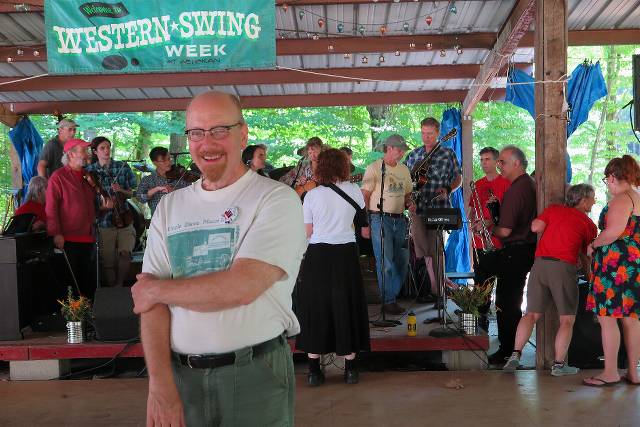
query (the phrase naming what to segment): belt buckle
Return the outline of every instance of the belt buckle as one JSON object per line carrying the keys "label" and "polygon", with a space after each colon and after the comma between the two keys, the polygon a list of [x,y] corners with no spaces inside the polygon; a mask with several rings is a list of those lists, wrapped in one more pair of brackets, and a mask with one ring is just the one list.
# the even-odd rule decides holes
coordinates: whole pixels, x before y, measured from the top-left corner
{"label": "belt buckle", "polygon": [[192,369],[196,369],[192,366],[191,362],[191,358],[194,357],[199,357],[196,355],[187,355],[186,362],[187,360],[187,366]]}

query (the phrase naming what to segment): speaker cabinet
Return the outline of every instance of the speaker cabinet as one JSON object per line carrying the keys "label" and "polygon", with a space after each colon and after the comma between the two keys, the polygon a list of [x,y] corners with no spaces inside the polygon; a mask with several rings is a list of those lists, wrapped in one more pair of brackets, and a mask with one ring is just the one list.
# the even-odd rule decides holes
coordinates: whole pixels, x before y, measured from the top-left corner
{"label": "speaker cabinet", "polygon": [[99,287],[96,291],[93,308],[94,325],[96,334],[96,339],[100,341],[130,341],[139,338],[139,318],[133,311],[133,302],[130,287],[117,287],[111,288]]}

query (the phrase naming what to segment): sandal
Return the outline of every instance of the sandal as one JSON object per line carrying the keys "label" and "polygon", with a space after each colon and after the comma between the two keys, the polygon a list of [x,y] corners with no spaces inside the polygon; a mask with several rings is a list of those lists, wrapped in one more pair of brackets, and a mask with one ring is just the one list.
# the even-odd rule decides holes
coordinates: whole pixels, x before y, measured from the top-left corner
{"label": "sandal", "polygon": [[[583,385],[584,385],[592,387],[609,387],[620,383],[622,381],[620,380],[608,382],[600,378],[595,377],[591,377],[589,378],[583,379]],[[596,381],[600,382],[599,383],[595,383],[587,382],[587,380]]]}

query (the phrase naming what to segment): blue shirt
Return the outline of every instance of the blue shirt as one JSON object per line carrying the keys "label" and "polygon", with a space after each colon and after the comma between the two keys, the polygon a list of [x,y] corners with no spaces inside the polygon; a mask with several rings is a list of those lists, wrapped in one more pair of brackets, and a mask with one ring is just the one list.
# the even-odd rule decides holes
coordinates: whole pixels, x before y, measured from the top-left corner
{"label": "blue shirt", "polygon": [[[99,181],[100,185],[105,191],[111,195],[116,195],[111,187],[113,183],[117,182],[124,190],[132,190],[137,186],[137,181],[135,176],[128,164],[122,161],[117,161],[112,159],[106,167],[103,167],[97,162],[91,164],[85,168],[86,171],[95,173]],[[98,226],[101,228],[110,228],[115,226],[112,224],[113,210],[101,210],[98,214]],[[129,210],[127,203],[123,203],[124,210]]]}

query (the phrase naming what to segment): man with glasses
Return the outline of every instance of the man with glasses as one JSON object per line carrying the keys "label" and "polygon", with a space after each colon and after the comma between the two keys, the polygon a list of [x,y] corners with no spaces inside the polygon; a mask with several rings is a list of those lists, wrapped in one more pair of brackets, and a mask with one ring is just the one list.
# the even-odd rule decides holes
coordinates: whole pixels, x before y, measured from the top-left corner
{"label": "man with glasses", "polygon": [[161,198],[166,194],[174,190],[186,187],[190,184],[186,179],[169,181],[167,178],[166,173],[172,169],[172,162],[168,150],[164,147],[155,147],[150,150],[149,156],[155,168],[154,172],[142,178],[137,188],[136,197],[140,202],[148,204],[152,217]]}
{"label": "man with glasses", "polygon": [[248,128],[243,119],[239,100],[235,96],[218,92],[206,92],[194,98],[186,110],[186,125],[191,157],[202,173],[202,179],[194,185],[166,194],[160,201],[151,222],[142,272],[132,290],[136,312],[141,314],[141,335],[149,377],[147,425],[293,425],[294,386],[295,382],[291,352],[285,337],[299,333],[299,324],[292,310],[291,296],[306,243],[301,203],[295,193],[288,187],[250,171],[242,161],[241,153],[248,141]]}
{"label": "man with glasses", "polygon": [[37,166],[38,175],[47,178],[56,170],[62,167],[62,162],[63,148],[67,141],[75,137],[77,129],[77,125],[73,120],[67,119],[62,119],[58,124],[58,134],[46,143],[40,154],[39,160]]}
{"label": "man with glasses", "polygon": [[496,305],[498,329],[499,349],[489,356],[489,364],[502,364],[511,354],[514,347],[516,330],[521,317],[521,307],[526,277],[533,264],[537,237],[530,227],[536,216],[536,195],[535,182],[526,172],[528,162],[523,151],[514,145],[508,145],[501,150],[498,160],[498,166],[503,176],[512,183],[506,191],[500,209],[500,218],[497,226],[492,228],[492,234],[501,240],[503,247],[501,255],[494,266],[486,266],[493,273],[497,273],[498,279],[496,290]]}

